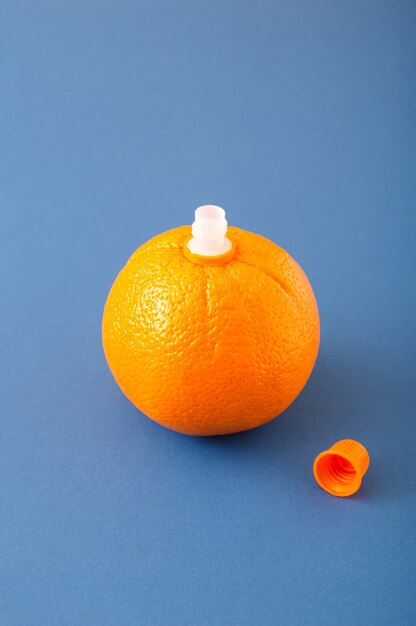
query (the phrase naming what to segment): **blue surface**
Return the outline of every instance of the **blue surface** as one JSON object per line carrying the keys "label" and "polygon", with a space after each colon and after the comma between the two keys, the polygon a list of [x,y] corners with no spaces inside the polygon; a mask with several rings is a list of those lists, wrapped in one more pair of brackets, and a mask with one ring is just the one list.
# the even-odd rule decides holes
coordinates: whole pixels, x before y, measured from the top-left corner
{"label": "blue surface", "polygon": [[[0,120],[1,297],[0,302],[1,450],[0,623],[5,626],[115,625],[120,626],[213,626],[412,625],[416,623],[415,475],[416,471],[415,296],[415,90],[416,4],[404,1],[300,2],[149,2],[2,2],[0,8],[1,115]],[[225,438],[193,439],[163,429],[140,414],[122,395],[108,371],[101,348],[100,325],[105,297],[116,274],[135,248],[157,232],[191,221],[194,208],[206,202],[225,206],[230,223],[266,235],[287,249],[303,265],[315,290],[321,312],[322,342],[317,366],[304,392],[279,420],[255,431]],[[342,437],[355,437],[367,446],[373,459],[360,493],[351,499],[332,498],[315,485],[310,467],[316,454]]]}

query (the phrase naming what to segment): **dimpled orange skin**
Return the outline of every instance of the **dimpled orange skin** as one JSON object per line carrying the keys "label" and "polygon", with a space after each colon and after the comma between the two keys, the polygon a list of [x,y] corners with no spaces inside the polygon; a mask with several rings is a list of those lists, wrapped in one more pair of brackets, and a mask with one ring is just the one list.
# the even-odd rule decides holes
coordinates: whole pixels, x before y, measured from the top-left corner
{"label": "dimpled orange skin", "polygon": [[191,234],[191,226],[183,226],[154,237],[135,252],[115,280],[106,303],[103,318],[103,346],[109,366],[118,384],[129,399],[146,415],[162,425],[185,434],[205,436],[232,433],[256,427],[274,418],[287,408],[303,388],[314,366],[319,346],[319,315],[313,291],[302,269],[284,250],[262,236],[233,227],[228,227],[227,236],[235,245],[235,257],[220,266],[199,265],[184,256],[183,245]]}

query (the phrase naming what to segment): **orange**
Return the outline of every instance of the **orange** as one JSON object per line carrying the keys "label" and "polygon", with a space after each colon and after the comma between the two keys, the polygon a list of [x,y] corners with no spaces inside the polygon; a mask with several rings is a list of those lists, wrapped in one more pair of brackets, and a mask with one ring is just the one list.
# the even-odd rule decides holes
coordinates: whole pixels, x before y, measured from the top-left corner
{"label": "orange", "polygon": [[228,227],[227,236],[233,244],[233,254],[224,257],[219,265],[200,264],[184,253],[184,245],[191,235],[191,226],[183,226],[158,235],[139,248],[131,257],[114,282],[106,303],[103,318],[103,346],[110,369],[123,392],[143,413],[168,428],[190,435],[215,435],[232,433],[256,427],[274,418],[287,408],[303,388],[314,366],[319,346],[319,315],[313,291],[303,271],[288,253],[264,237],[233,227]]}

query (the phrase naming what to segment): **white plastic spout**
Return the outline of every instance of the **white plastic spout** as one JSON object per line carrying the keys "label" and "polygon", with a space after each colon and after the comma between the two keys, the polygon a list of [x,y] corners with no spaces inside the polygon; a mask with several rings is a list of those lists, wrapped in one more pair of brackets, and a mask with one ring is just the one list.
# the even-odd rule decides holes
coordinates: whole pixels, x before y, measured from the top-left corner
{"label": "white plastic spout", "polygon": [[214,205],[204,205],[196,209],[195,214],[195,220],[192,225],[192,237],[187,244],[190,251],[194,254],[205,256],[216,256],[224,254],[232,248],[232,242],[225,236],[227,232],[227,223],[224,209]]}

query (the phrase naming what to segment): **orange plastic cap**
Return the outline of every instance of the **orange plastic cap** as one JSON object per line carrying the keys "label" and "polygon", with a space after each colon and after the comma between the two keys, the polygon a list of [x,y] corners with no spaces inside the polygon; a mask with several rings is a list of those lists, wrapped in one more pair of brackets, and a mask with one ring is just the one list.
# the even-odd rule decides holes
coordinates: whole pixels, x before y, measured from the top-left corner
{"label": "orange plastic cap", "polygon": [[345,439],[336,443],[329,449],[319,454],[314,463],[313,470],[315,478],[319,485],[326,491],[334,496],[343,497],[350,496],[359,490],[361,485],[362,479],[368,468],[370,460],[368,452],[364,446],[355,440]]}

